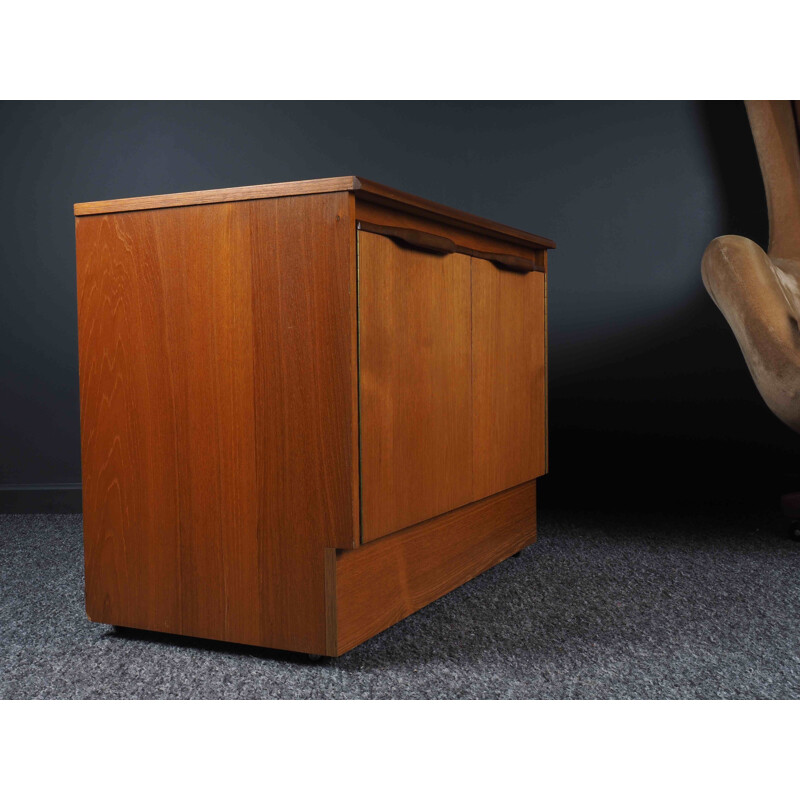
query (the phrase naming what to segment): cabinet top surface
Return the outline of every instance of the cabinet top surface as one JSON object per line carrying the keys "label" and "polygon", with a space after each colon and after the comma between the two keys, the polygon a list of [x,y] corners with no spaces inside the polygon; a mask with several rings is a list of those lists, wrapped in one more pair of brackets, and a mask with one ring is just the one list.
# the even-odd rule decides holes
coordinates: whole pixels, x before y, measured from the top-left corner
{"label": "cabinet top surface", "polygon": [[74,205],[75,217],[228,202],[335,192],[352,192],[358,199],[484,231],[515,239],[528,246],[551,249],[555,247],[555,241],[498,223],[355,176],[266,184],[234,188],[199,191],[80,203]]}

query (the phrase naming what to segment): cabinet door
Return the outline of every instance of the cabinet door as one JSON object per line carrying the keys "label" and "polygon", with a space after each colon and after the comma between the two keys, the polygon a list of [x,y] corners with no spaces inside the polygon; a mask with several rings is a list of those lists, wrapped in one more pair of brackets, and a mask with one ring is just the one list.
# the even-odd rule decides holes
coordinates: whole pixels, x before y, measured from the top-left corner
{"label": "cabinet door", "polygon": [[488,261],[473,257],[471,262],[472,282],[473,418],[473,499],[479,499],[535,478],[546,472],[545,274],[540,272],[519,273],[501,269]]}
{"label": "cabinet door", "polygon": [[472,500],[472,431],[470,257],[459,254],[435,254],[401,245],[383,235],[359,231],[359,364],[361,436],[362,540],[366,542],[466,504]]}

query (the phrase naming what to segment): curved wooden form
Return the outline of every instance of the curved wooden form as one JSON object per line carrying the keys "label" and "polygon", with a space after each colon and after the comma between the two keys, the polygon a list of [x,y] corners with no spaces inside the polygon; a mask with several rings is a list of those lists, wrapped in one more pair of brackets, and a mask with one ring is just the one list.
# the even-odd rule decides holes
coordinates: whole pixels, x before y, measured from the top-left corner
{"label": "curved wooden form", "polygon": [[767,253],[755,242],[740,236],[723,236],[712,241],[703,255],[701,270],[706,289],[727,320],[738,342],[752,377],[763,399],[774,414],[795,431],[800,432],[800,273],[800,154],[797,123],[792,101],[751,101],[746,104],[764,182],[770,225],[769,247]]}
{"label": "curved wooden form", "polygon": [[538,271],[545,272],[546,268],[530,258],[526,258],[510,253],[485,252],[474,248],[458,245],[449,238],[427,232],[422,230],[381,225],[359,220],[358,229],[367,232],[383,235],[411,248],[444,255],[458,253],[489,261],[499,268],[522,273]]}
{"label": "curved wooden form", "polygon": [[414,229],[378,225],[367,222],[358,221],[358,229],[363,231],[385,236],[410,247],[416,249],[439,254],[453,254],[457,249],[455,243],[450,239],[423,231]]}

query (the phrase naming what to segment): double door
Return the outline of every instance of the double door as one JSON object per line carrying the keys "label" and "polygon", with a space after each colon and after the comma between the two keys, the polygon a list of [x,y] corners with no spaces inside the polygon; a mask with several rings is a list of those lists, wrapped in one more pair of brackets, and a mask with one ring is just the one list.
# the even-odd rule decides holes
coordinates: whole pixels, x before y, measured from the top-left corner
{"label": "double door", "polygon": [[506,268],[493,258],[438,249],[435,242],[405,233],[404,238],[362,230],[358,234],[359,384],[362,537],[365,543],[538,477],[546,471],[546,352],[545,275],[540,271],[521,272]]}

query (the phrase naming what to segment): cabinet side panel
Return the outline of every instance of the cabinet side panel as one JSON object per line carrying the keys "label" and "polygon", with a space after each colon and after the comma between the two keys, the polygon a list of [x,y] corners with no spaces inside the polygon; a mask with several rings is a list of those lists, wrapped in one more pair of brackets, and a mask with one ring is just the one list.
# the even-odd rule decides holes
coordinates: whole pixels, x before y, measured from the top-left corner
{"label": "cabinet side panel", "polygon": [[250,608],[257,593],[252,335],[248,216],[232,204],[203,209],[191,208],[92,217],[77,221],[80,370],[87,612],[92,619],[135,627],[242,641],[259,635],[258,607]]}
{"label": "cabinet side panel", "polygon": [[545,352],[545,274],[537,272],[524,274],[499,269],[487,260],[472,258],[473,338],[473,368],[474,470],[473,499],[479,499],[543,475],[546,470],[546,397]]}
{"label": "cabinet side panel", "polygon": [[326,653],[325,548],[351,548],[359,535],[353,523],[357,500],[354,428],[354,345],[353,224],[347,193],[255,201],[249,204],[252,224],[255,391],[259,561],[264,603],[264,634],[279,647],[317,653]]}
{"label": "cabinet side panel", "polygon": [[[148,385],[148,364],[151,360],[150,338],[142,329],[143,323],[166,335],[159,270],[148,270],[147,262],[156,259],[155,231],[151,219],[143,216],[133,220],[103,216],[76,220],[77,281],[84,546],[87,613],[92,620],[150,627],[160,618],[174,626],[180,626],[180,613],[178,504],[176,489],[177,457],[166,443],[176,438],[176,419],[172,405],[155,415],[152,411],[159,398],[147,388],[157,379],[162,390],[169,388],[171,381],[166,363]],[[148,460],[157,452],[158,460],[148,470]],[[145,282],[141,276],[149,271],[154,272]],[[129,591],[131,586],[142,587],[137,593]]]}
{"label": "cabinet side panel", "polygon": [[325,547],[349,547],[356,540],[353,427],[352,222],[345,193],[90,216],[77,221],[81,406],[85,525],[87,610],[93,620],[140,628],[309,652],[326,652],[325,593]]}
{"label": "cabinet side panel", "polygon": [[549,332],[548,279],[547,266],[548,256],[547,251],[543,251],[541,256],[543,266],[545,267],[544,284],[544,298],[543,302],[544,308],[544,318],[543,322],[544,334],[544,419],[545,428],[544,432],[545,444],[544,473],[549,472],[549,354]]}

